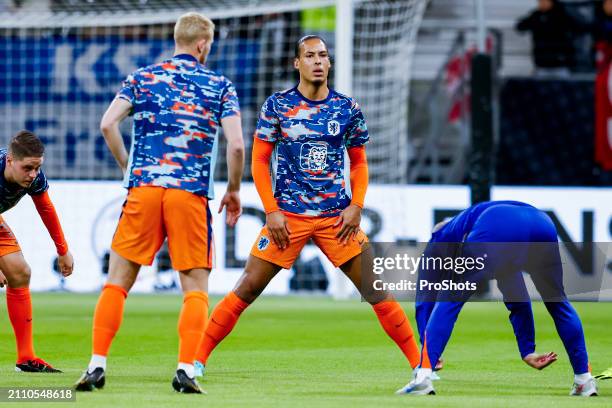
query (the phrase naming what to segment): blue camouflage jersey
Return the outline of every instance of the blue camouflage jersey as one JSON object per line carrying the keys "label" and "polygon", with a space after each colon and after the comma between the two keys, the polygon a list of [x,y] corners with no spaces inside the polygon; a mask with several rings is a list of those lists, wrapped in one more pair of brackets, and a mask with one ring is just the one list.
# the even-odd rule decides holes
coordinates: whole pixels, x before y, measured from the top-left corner
{"label": "blue camouflage jersey", "polygon": [[125,187],[155,186],[180,189],[211,198],[215,197],[213,179],[221,119],[241,113],[235,88],[229,80],[207,69],[191,55],[181,54],[170,59],[138,70],[128,76],[117,96],[131,102],[133,118],[132,145],[124,183]]}
{"label": "blue camouflage jersey", "polygon": [[22,187],[17,184],[8,182],[4,177],[4,173],[6,166],[7,149],[0,149],[0,214],[5,212],[15,206],[25,194],[32,195],[36,195],[41,194],[48,190],[48,183],[45,175],[42,170],[39,173],[30,185],[30,186],[26,188]]}
{"label": "blue camouflage jersey", "polygon": [[357,103],[351,98],[330,89],[328,97],[324,100],[314,101],[305,98],[296,87],[282,92],[278,92],[269,97],[263,105],[254,137],[276,144],[273,159],[274,195],[281,210],[292,213],[313,216],[335,216],[350,204],[350,197],[347,193],[347,185],[349,181],[345,179],[344,156],[346,148],[363,145],[368,142],[369,138],[364,116]]}

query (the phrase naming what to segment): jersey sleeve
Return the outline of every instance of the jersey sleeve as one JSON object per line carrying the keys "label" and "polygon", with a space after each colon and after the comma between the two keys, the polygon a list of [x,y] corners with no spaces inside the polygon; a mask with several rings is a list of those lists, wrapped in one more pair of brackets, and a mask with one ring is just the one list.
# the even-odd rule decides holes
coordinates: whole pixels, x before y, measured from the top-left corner
{"label": "jersey sleeve", "polygon": [[32,196],[41,194],[47,191],[49,187],[47,179],[42,169],[27,190],[27,194]]}
{"label": "jersey sleeve", "polygon": [[116,93],[116,98],[120,98],[125,100],[134,105],[134,101],[136,97],[137,91],[137,84],[136,73],[132,73],[123,81],[120,90]]}
{"label": "jersey sleeve", "polygon": [[280,135],[280,123],[274,107],[274,97],[270,96],[265,102],[262,107],[254,136],[256,138],[268,142],[276,142]]}
{"label": "jersey sleeve", "polygon": [[221,119],[228,117],[235,116],[240,116],[240,108],[239,101],[236,90],[233,84],[229,81],[227,81],[227,84],[224,90],[223,95],[221,101],[221,110],[220,115]]}
{"label": "jersey sleeve", "polygon": [[353,100],[351,108],[351,118],[346,132],[345,143],[347,147],[354,147],[366,144],[369,140],[369,136],[366,123],[365,118],[358,104]]}

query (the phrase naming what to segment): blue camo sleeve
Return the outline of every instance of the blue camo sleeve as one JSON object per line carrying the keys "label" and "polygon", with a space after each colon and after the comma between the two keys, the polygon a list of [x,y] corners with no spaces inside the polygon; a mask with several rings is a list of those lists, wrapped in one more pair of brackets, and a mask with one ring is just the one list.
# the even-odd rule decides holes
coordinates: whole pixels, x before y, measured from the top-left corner
{"label": "blue camo sleeve", "polygon": [[347,147],[354,147],[363,145],[369,142],[369,136],[365,118],[358,104],[353,99],[351,109],[351,117],[345,138],[345,143]]}
{"label": "blue camo sleeve", "polygon": [[274,96],[270,96],[262,106],[254,137],[267,142],[276,142],[280,136],[280,123],[274,107]]}
{"label": "blue camo sleeve", "polygon": [[116,93],[116,98],[120,98],[125,100],[134,105],[134,101],[136,97],[137,93],[137,85],[136,74],[132,73],[123,81],[120,90]]}
{"label": "blue camo sleeve", "polygon": [[221,119],[232,116],[240,116],[240,108],[239,101],[236,90],[233,84],[228,80],[222,97],[221,104]]}

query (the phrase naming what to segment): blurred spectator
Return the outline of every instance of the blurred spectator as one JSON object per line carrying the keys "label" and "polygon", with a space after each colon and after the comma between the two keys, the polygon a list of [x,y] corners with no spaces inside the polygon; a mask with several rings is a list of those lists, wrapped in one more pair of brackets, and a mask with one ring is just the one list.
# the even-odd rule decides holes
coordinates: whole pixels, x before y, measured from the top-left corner
{"label": "blurred spectator", "polygon": [[575,64],[573,40],[574,34],[578,31],[582,31],[586,28],[585,24],[569,13],[558,0],[538,0],[538,7],[527,16],[519,20],[516,25],[517,30],[523,32],[527,31],[531,32],[533,43],[532,54],[537,73],[547,73],[568,74],[570,70]]}

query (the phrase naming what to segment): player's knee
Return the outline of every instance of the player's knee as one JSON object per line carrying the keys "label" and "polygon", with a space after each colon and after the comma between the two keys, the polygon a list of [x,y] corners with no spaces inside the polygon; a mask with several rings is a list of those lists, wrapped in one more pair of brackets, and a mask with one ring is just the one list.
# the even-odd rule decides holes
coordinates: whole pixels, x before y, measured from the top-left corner
{"label": "player's knee", "polygon": [[15,267],[10,275],[10,279],[8,275],[7,278],[11,287],[21,287],[28,286],[30,282],[31,274],[31,269],[28,264],[24,263],[16,267]]}
{"label": "player's knee", "polygon": [[238,297],[242,300],[247,303],[252,303],[262,292],[264,288],[260,287],[254,280],[247,275],[240,282],[234,291]]}
{"label": "player's knee", "polygon": [[361,296],[364,300],[372,305],[379,303],[385,300],[390,297],[389,293],[384,290],[376,290],[373,286],[365,285],[365,287],[359,288]]}

